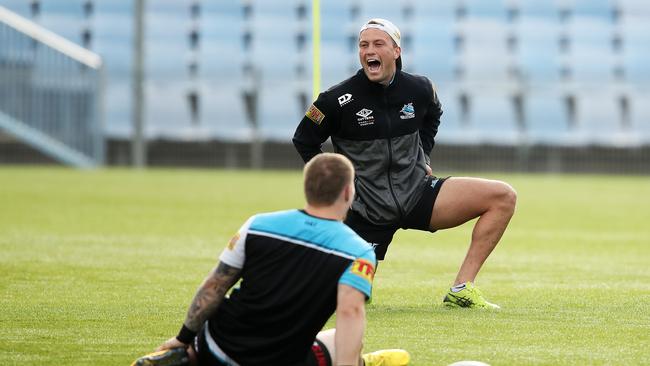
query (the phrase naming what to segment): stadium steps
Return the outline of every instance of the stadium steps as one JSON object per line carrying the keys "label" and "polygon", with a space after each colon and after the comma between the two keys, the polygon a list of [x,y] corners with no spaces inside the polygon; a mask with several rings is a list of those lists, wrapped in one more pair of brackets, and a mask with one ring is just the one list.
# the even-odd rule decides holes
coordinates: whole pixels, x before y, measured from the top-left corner
{"label": "stadium steps", "polygon": [[101,94],[100,89],[102,61],[97,55],[0,6],[0,43],[11,45],[0,50],[0,130],[62,163],[82,168],[93,167],[103,162],[103,142],[99,113]]}

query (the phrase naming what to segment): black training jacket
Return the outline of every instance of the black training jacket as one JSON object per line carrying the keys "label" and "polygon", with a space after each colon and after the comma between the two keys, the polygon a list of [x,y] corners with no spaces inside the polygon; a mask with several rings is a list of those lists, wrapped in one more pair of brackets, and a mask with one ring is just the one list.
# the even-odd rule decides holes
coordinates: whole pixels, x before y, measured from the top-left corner
{"label": "black training jacket", "polygon": [[429,155],[433,147],[442,112],[441,106],[432,84],[428,78],[398,71],[392,83],[387,87],[369,80],[362,69],[354,76],[320,94],[308,110],[295,131],[293,142],[297,150],[305,162],[322,151],[322,143],[331,137],[335,152],[345,155],[352,161],[356,171],[355,179],[357,195],[351,209],[371,222],[377,224],[400,224],[405,215],[411,211],[420,198],[423,185],[427,183],[425,165],[430,164]]}

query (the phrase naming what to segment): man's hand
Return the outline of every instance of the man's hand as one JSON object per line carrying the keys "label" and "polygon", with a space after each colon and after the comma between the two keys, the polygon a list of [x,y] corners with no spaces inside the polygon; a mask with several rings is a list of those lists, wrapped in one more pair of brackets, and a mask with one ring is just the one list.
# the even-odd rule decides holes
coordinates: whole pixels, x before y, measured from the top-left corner
{"label": "man's hand", "polygon": [[425,165],[425,170],[428,176],[431,176],[432,174],[432,170],[430,166],[426,164]]}
{"label": "man's hand", "polygon": [[174,337],[172,338],[171,338],[166,341],[155,350],[157,351],[161,351],[169,349],[180,348],[186,348],[189,346],[181,342],[175,337]]}

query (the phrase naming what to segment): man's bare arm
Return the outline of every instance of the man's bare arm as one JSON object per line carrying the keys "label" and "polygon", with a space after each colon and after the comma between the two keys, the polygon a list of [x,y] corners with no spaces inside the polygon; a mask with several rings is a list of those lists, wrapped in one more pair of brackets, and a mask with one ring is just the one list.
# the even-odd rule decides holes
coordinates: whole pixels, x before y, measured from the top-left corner
{"label": "man's bare arm", "polygon": [[218,307],[223,299],[226,293],[240,278],[241,269],[230,266],[222,262],[220,262],[205,279],[197,291],[189,308],[184,324],[188,328],[196,332],[200,330],[203,324]]}

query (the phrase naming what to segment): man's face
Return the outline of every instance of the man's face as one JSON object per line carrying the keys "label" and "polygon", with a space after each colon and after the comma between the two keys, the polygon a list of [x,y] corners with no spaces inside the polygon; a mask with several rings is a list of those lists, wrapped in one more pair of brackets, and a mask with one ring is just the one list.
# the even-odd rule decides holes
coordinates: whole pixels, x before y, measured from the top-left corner
{"label": "man's face", "polygon": [[396,70],[396,59],[401,55],[401,49],[395,45],[393,41],[387,33],[379,29],[369,28],[360,33],[359,48],[359,58],[364,71],[369,80],[387,85],[390,81]]}

